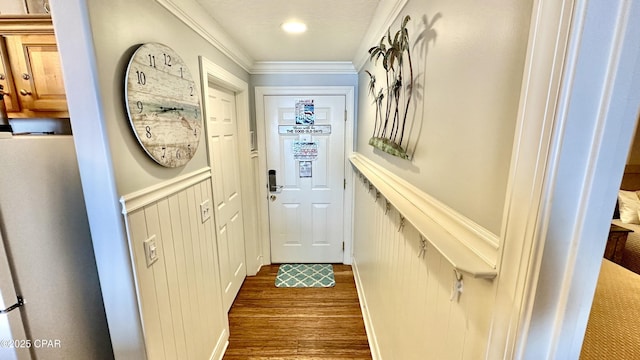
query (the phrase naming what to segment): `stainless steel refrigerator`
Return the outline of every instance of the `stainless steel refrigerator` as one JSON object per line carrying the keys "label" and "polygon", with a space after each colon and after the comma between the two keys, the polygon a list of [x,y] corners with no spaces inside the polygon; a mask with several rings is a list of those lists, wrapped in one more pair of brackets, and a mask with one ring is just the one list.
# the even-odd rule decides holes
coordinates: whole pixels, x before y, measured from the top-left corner
{"label": "stainless steel refrigerator", "polygon": [[[0,311],[0,359],[112,359],[113,355],[100,288],[72,136],[16,136],[0,140]],[[24,299],[24,305],[19,305],[19,297]]]}

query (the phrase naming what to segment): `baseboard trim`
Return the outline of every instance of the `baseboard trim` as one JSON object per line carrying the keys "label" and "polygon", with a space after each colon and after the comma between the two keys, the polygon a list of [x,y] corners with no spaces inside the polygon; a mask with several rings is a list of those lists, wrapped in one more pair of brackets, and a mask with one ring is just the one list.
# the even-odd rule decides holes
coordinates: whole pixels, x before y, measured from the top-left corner
{"label": "baseboard trim", "polygon": [[[229,340],[229,335],[227,331],[225,329],[219,338],[213,351],[210,357],[210,360],[222,360],[228,347],[229,343],[228,338]],[[222,344],[223,340],[225,342]]]}
{"label": "baseboard trim", "polygon": [[373,360],[382,360],[374,328],[364,292],[364,291],[357,266],[357,262],[355,258],[352,258],[352,268],[358,296],[368,341]]}

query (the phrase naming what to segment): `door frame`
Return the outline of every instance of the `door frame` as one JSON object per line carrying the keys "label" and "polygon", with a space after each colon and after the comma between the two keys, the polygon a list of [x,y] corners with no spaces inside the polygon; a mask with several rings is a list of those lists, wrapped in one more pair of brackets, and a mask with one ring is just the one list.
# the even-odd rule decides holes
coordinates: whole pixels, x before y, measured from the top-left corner
{"label": "door frame", "polygon": [[[255,219],[251,219],[251,210],[254,205],[253,200],[248,195],[253,193],[253,180],[251,165],[251,143],[249,101],[249,84],[203,56],[199,56],[204,114],[204,127],[207,128],[207,102],[210,86],[216,86],[233,92],[235,97],[238,134],[239,167],[241,179],[242,204],[246,270],[248,276],[256,275],[262,264],[262,256],[261,243],[256,239],[251,239],[246,235],[251,233],[250,225]],[[208,144],[208,136],[205,144],[207,151],[208,164],[210,164]],[[260,232],[258,238],[262,238]]]}
{"label": "door frame", "polygon": [[268,193],[267,188],[266,139],[264,105],[264,96],[306,96],[317,95],[321,96],[338,95],[345,96],[345,102],[346,116],[344,138],[345,136],[345,150],[343,164],[346,184],[343,196],[344,220],[343,237],[344,241],[343,264],[352,264],[352,250],[353,228],[352,224],[353,212],[353,182],[349,159],[354,150],[355,91],[353,86],[256,86],[255,91],[255,98],[257,147],[259,154],[259,179],[262,186],[258,189],[260,201],[261,226],[263,258],[264,264],[271,264],[271,254],[269,224]]}
{"label": "door frame", "polygon": [[535,0],[532,17],[510,176],[502,228],[498,283],[486,355],[487,359],[527,359],[578,358],[581,348],[599,273],[616,196],[638,113],[640,96],[640,24],[629,20],[640,14],[640,2],[629,0]]}

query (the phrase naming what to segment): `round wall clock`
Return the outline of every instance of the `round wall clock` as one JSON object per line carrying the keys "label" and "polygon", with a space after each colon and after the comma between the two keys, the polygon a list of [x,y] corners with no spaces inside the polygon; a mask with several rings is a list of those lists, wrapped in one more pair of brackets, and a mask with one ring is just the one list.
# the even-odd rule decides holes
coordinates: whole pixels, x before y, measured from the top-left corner
{"label": "round wall clock", "polygon": [[167,46],[157,43],[147,43],[140,46],[134,53],[129,62],[126,74],[125,95],[129,120],[133,130],[140,144],[148,155],[159,164],[168,167],[179,167],[185,165],[194,155],[198,147],[202,128],[202,115],[200,107],[200,100],[196,85],[186,65],[177,53]]}

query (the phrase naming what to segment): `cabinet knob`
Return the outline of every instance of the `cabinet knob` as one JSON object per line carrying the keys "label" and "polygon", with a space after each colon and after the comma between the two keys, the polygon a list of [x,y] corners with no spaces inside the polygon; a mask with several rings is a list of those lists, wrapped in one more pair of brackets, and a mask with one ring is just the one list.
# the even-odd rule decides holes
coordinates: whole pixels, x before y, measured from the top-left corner
{"label": "cabinet knob", "polygon": [[5,80],[6,76],[5,78],[5,74],[0,74],[0,80]]}
{"label": "cabinet knob", "polygon": [[28,80],[30,79],[30,75],[26,73],[24,73],[23,72],[22,77],[24,80]]}
{"label": "cabinet knob", "polygon": [[22,89],[18,92],[23,96],[33,95],[32,94],[32,92],[24,89]]}

